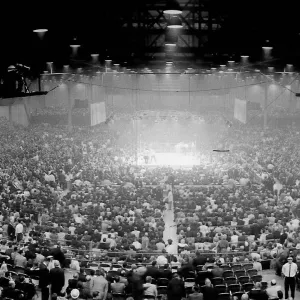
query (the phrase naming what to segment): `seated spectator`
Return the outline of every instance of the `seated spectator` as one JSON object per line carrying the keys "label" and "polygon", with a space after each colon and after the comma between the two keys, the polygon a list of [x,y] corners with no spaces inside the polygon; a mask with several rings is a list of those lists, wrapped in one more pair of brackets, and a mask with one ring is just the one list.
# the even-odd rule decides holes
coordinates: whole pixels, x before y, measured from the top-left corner
{"label": "seated spectator", "polygon": [[152,278],[151,276],[147,276],[146,278],[146,282],[147,283],[143,284],[144,292],[144,298],[147,299],[156,299],[158,295],[157,288],[155,284],[152,284]]}
{"label": "seated spectator", "polygon": [[283,290],[282,289],[281,286],[277,285],[277,283],[275,279],[272,279],[271,282],[271,286],[266,289],[266,292],[270,300],[274,299],[278,299],[279,297],[278,292]]}
{"label": "seated spectator", "polygon": [[194,286],[193,289],[193,293],[189,294],[188,296],[188,300],[203,300],[203,295],[200,291],[199,287],[198,286]]}

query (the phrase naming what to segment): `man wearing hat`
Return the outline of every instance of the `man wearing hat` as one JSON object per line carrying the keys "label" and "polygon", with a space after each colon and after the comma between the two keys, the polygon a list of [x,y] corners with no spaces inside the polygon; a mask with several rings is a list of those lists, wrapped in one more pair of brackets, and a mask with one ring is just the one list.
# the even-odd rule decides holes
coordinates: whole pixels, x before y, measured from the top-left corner
{"label": "man wearing hat", "polygon": [[294,300],[295,295],[296,277],[298,270],[297,263],[296,265],[293,261],[293,257],[289,256],[291,257],[288,257],[288,262],[282,266],[282,274],[284,277],[285,298],[286,299],[290,298],[289,297],[289,288],[291,291],[291,296]]}
{"label": "man wearing hat", "polygon": [[276,280],[274,279],[272,280],[271,281],[271,285],[270,287],[266,289],[266,292],[270,300],[274,299],[278,299],[278,291],[281,291],[281,286],[280,286],[276,284]]}
{"label": "man wearing hat", "polygon": [[80,294],[79,290],[77,289],[73,289],[70,294],[71,298],[74,299],[78,299]]}

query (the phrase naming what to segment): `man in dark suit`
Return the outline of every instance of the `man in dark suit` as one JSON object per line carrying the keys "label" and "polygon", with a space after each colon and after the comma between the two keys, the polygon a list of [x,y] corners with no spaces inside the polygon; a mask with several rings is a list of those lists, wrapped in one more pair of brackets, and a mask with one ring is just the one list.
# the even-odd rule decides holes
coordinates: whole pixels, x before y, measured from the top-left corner
{"label": "man in dark suit", "polygon": [[49,298],[49,292],[50,278],[50,274],[46,264],[43,261],[41,264],[40,262],[39,268],[35,270],[28,270],[28,275],[37,276],[39,279],[39,287],[41,290],[41,296],[42,300],[48,300]]}
{"label": "man in dark suit", "polygon": [[157,267],[156,268],[157,262],[155,261],[153,261],[151,266],[148,266],[147,269],[145,276],[150,276],[155,279],[157,279],[159,277],[160,273]]}
{"label": "man in dark suit", "polygon": [[165,264],[163,270],[159,271],[158,278],[166,278],[170,280],[172,277],[172,272],[169,268],[169,265],[167,264]]}
{"label": "man in dark suit", "polygon": [[61,293],[62,288],[63,288],[65,283],[65,279],[64,270],[60,268],[60,266],[59,262],[55,260],[54,263],[54,268],[50,270],[50,274],[51,292],[52,294],[55,293],[58,295],[62,294]]}
{"label": "man in dark suit", "polygon": [[207,263],[207,258],[205,256],[201,256],[200,252],[198,250],[196,253],[196,257],[193,259],[193,263],[192,263],[195,268],[196,268],[197,265],[205,265],[206,261]]}
{"label": "man in dark suit", "polygon": [[68,284],[68,286],[66,290],[66,293],[69,295],[73,289],[78,289],[79,275],[80,274],[76,273],[73,275],[73,279],[69,279]]}
{"label": "man in dark suit", "polygon": [[215,289],[211,283],[210,279],[206,279],[205,281],[205,285],[201,290],[201,291],[203,294],[203,300],[216,300],[217,298],[217,293]]}
{"label": "man in dark suit", "polygon": [[185,298],[185,289],[184,282],[180,279],[178,274],[176,273],[174,273],[173,278],[169,283],[167,289],[167,296],[168,300],[181,300],[184,296]]}

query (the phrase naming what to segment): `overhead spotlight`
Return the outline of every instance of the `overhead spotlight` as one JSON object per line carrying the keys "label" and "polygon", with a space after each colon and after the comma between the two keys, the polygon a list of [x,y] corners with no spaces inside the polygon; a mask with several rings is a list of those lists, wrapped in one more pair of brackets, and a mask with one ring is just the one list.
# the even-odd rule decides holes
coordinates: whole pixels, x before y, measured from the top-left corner
{"label": "overhead spotlight", "polygon": [[181,21],[178,16],[172,16],[174,17],[170,17],[172,18],[168,20],[168,24],[167,27],[173,29],[178,29],[183,28],[182,22]]}
{"label": "overhead spotlight", "polygon": [[79,48],[81,46],[78,44],[71,44],[70,47],[73,48]]}
{"label": "overhead spotlight", "polygon": [[166,14],[175,15],[177,15],[182,14],[182,10],[179,4],[176,0],[168,0],[168,1],[163,12]]}
{"label": "overhead spotlight", "polygon": [[95,58],[99,57],[99,54],[91,54],[91,57]]}
{"label": "overhead spotlight", "polygon": [[48,29],[44,29],[46,28],[42,29],[34,29],[33,32],[38,33],[44,33],[48,31]]}
{"label": "overhead spotlight", "polygon": [[120,66],[120,64],[119,63],[115,63],[112,65],[116,66]]}
{"label": "overhead spotlight", "polygon": [[271,45],[269,40],[266,40],[264,46],[262,48],[263,50],[268,51],[272,50],[273,48]]}
{"label": "overhead spotlight", "polygon": [[231,64],[235,63],[236,62],[232,60],[228,60],[228,63]]}
{"label": "overhead spotlight", "polygon": [[176,46],[177,44],[178,39],[177,35],[173,35],[169,33],[168,32],[165,36],[165,45],[168,46]]}
{"label": "overhead spotlight", "polygon": [[241,55],[241,58],[246,59],[250,57],[246,55]]}

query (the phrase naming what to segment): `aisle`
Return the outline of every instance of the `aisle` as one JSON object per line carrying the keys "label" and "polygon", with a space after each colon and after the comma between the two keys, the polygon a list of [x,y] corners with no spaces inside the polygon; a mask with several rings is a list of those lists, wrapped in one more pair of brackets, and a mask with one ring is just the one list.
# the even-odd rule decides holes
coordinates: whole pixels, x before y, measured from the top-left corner
{"label": "aisle", "polygon": [[172,239],[174,245],[176,245],[176,250],[178,246],[177,228],[177,224],[174,221],[174,208],[171,209],[173,210],[168,210],[166,209],[163,214],[163,218],[165,223],[165,229],[163,233],[163,239],[166,244],[168,240],[168,239]]}

